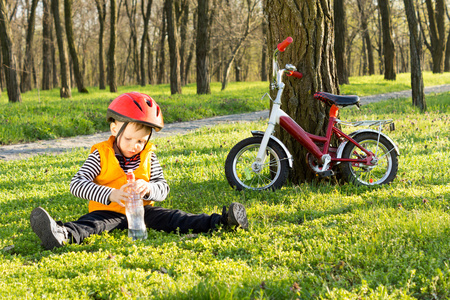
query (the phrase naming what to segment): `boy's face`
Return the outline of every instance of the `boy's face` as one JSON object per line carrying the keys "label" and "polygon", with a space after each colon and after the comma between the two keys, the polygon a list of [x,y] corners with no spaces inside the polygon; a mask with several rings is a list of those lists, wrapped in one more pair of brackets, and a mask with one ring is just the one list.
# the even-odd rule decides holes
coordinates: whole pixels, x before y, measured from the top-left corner
{"label": "boy's face", "polygon": [[[147,127],[143,127],[138,129],[134,123],[129,123],[116,141],[119,148],[122,153],[125,157],[130,158],[135,155],[141,152],[144,148],[146,144],[151,133],[151,129]],[[110,124],[111,134],[117,138],[117,134],[124,123],[116,121]]]}

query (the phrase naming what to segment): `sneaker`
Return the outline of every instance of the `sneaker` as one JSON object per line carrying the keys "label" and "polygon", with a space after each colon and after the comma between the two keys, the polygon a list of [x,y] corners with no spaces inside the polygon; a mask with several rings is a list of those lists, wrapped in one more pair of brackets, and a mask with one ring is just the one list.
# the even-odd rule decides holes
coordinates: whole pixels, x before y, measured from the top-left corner
{"label": "sneaker", "polygon": [[236,227],[234,228],[240,227],[246,230],[248,229],[248,222],[245,208],[242,204],[238,203],[233,203],[229,206],[228,213],[225,206],[223,208],[222,217],[223,221],[222,223],[226,226],[230,228]]}
{"label": "sneaker", "polygon": [[68,232],[64,227],[57,224],[47,211],[40,207],[36,207],[31,213],[30,216],[30,220],[31,228],[40,239],[44,248],[50,250],[56,247],[62,247],[64,243],[68,241]]}

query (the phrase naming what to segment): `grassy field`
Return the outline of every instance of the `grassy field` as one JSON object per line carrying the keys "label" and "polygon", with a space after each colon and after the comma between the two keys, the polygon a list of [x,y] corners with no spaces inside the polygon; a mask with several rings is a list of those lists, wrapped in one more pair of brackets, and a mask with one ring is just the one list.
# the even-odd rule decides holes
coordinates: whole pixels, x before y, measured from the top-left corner
{"label": "grassy field", "polygon": [[[212,94],[197,96],[195,84],[183,87],[183,94],[170,96],[170,85],[140,86],[133,86],[119,87],[119,92],[114,94],[93,87],[89,88],[90,94],[79,94],[75,88],[72,92],[73,97],[69,99],[59,99],[59,89],[54,89],[50,91],[34,91],[23,94],[23,103],[8,103],[6,95],[0,98],[1,109],[0,114],[0,145],[21,143],[102,132],[110,129],[105,121],[106,109],[110,102],[121,93],[133,91],[138,91],[146,93],[152,96],[162,108],[166,123],[192,120],[215,116],[264,110],[269,107],[268,102],[260,100],[261,96],[270,89],[268,82],[250,82],[230,83],[225,91],[221,91],[221,84],[216,82],[211,84]],[[396,81],[386,81],[380,76],[350,77],[350,85],[342,85],[341,94],[356,94],[362,96],[405,90],[410,88],[410,74],[398,74]],[[450,73],[435,75],[429,72],[424,72],[424,82],[426,86],[440,85],[446,83],[450,83]]]}
{"label": "grassy field", "polygon": [[448,155],[450,151],[450,94],[427,96],[429,112],[422,114],[410,106],[411,99],[399,99],[365,106],[360,110],[343,110],[341,119],[374,118],[395,118],[397,130],[389,134],[399,145],[401,152],[398,178],[390,185],[371,188],[348,185],[332,185],[326,182],[296,185],[290,184],[277,192],[237,192],[228,187],[223,168],[226,155],[236,142],[250,135],[250,129],[264,129],[264,122],[224,125],[202,129],[184,136],[154,139],[158,155],[171,188],[170,197],[160,205],[196,213],[219,213],[223,205],[236,201],[246,204],[251,230],[232,233],[219,231],[212,234],[190,235],[169,234],[150,230],[148,240],[131,243],[125,232],[111,232],[89,238],[82,245],[69,245],[53,251],[44,251],[29,225],[29,214],[34,207],[44,206],[56,220],[72,221],[87,212],[87,202],[70,195],[68,188],[70,180],[86,158],[87,150],[81,149],[58,156],[39,156],[32,159],[0,163],[0,299],[3,299],[241,299],[450,299],[450,159]]}

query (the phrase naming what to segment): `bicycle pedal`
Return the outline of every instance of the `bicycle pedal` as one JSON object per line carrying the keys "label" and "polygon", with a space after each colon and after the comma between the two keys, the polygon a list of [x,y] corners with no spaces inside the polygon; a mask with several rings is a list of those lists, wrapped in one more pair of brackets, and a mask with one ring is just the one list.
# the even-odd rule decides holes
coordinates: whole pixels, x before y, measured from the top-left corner
{"label": "bicycle pedal", "polygon": [[328,171],[318,172],[317,171],[316,175],[321,178],[330,177],[330,176],[334,176],[335,174],[333,170],[326,170]]}

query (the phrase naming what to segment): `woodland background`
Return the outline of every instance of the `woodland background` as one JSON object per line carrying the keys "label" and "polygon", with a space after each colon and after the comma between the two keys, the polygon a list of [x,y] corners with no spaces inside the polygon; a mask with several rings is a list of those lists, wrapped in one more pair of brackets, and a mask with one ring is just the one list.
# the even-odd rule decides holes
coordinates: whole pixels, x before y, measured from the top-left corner
{"label": "woodland background", "polygon": [[[266,47],[267,25],[264,13],[264,2],[259,0],[106,0],[23,0],[13,1],[3,0],[10,24],[12,41],[12,52],[15,57],[17,74],[20,84],[20,92],[24,93],[34,88],[45,90],[61,86],[62,74],[60,51],[57,44],[58,38],[62,38],[67,62],[68,85],[81,91],[90,86],[98,86],[102,89],[109,85],[112,92],[116,86],[171,83],[171,93],[182,93],[182,86],[197,80],[198,94],[209,93],[209,81],[220,81],[224,90],[228,81],[267,81],[270,60]],[[392,60],[395,73],[410,72],[409,32],[403,1],[399,0],[334,0],[335,22],[344,21],[344,31],[335,29],[336,56],[346,67],[346,76],[339,73],[340,84],[348,83],[348,76],[385,74],[385,59]],[[423,48],[422,54],[423,70],[431,70],[435,73],[450,72],[450,17],[445,0],[420,0],[415,3],[422,36]],[[387,4],[390,33],[394,49],[394,56],[388,54],[387,48],[383,42],[382,3]],[[56,31],[52,4],[57,6],[62,30]],[[5,68],[0,69],[0,87],[5,92]],[[111,46],[115,46],[115,65],[111,59]],[[114,74],[114,84],[110,83],[111,78],[109,74]],[[203,89],[200,80],[207,83]],[[111,16],[115,17],[115,22],[111,22]]]}

